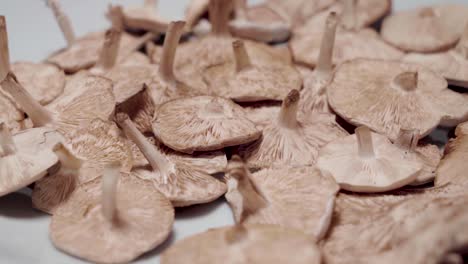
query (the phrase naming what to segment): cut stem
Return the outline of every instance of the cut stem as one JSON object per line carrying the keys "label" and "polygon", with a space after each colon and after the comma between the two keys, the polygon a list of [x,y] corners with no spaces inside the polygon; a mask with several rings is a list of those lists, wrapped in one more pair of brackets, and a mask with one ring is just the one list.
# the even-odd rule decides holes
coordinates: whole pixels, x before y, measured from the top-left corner
{"label": "cut stem", "polygon": [[209,19],[211,23],[212,27],[212,33],[215,35],[229,35],[229,17],[232,11],[233,7],[233,0],[210,0],[209,7]]}
{"label": "cut stem", "polygon": [[371,131],[368,127],[362,126],[355,129],[355,133],[357,138],[358,144],[358,152],[360,157],[365,159],[369,158],[373,158],[375,155],[374,151],[372,137],[372,133]]}
{"label": "cut stem", "polygon": [[48,0],[48,5],[52,10],[59,26],[67,42],[68,46],[71,46],[75,41],[75,35],[70,21],[68,17],[63,11],[58,1],[59,0]]}
{"label": "cut stem", "polygon": [[327,18],[324,33],[322,39],[320,51],[318,61],[317,68],[316,70],[318,75],[322,76],[327,79],[331,77],[332,73],[333,66],[333,62],[332,62],[335,39],[337,24],[337,16],[335,12],[331,12]]}
{"label": "cut stem", "polygon": [[399,135],[395,143],[398,146],[408,151],[412,151],[417,147],[420,136],[419,130],[415,129],[400,129]]}
{"label": "cut stem", "polygon": [[355,30],[357,26],[356,12],[357,0],[343,0],[344,2],[342,17],[342,21],[341,21],[344,28],[348,30]]}
{"label": "cut stem", "polygon": [[28,115],[32,121],[35,127],[44,126],[53,122],[53,118],[52,114],[46,108],[39,104],[19,82],[14,74],[10,72],[7,75],[5,79],[0,83],[3,89],[10,94],[13,98],[21,107]]}
{"label": "cut stem", "polygon": [[241,40],[237,40],[232,43],[232,45],[234,53],[236,67],[236,71],[239,72],[251,66],[251,61],[247,52],[245,46],[244,42]]}
{"label": "cut stem", "polygon": [[418,72],[405,72],[396,76],[393,81],[395,85],[399,88],[404,91],[412,91],[416,89],[418,85]]}
{"label": "cut stem", "polygon": [[174,67],[174,62],[177,48],[179,41],[184,29],[185,23],[184,21],[176,21],[170,23],[167,31],[166,36],[163,47],[161,62],[159,67],[159,71],[163,78],[167,81],[175,81],[175,77],[173,69]]}
{"label": "cut stem", "polygon": [[9,50],[8,43],[8,37],[6,24],[6,20],[4,16],[0,16],[0,82],[5,78],[10,70]]}
{"label": "cut stem", "polygon": [[116,64],[120,45],[122,33],[120,29],[112,27],[112,28],[106,31],[105,36],[104,42],[101,50],[97,65],[100,68],[104,70],[109,70],[113,68]]}
{"label": "cut stem", "polygon": [[109,165],[105,168],[102,180],[102,214],[108,221],[112,223],[116,218],[117,213],[116,202],[118,180],[120,175],[120,164],[113,164]]}
{"label": "cut stem", "polygon": [[298,105],[300,98],[300,94],[298,90],[294,89],[289,92],[289,93],[283,101],[279,115],[278,120],[280,125],[281,125],[288,128],[295,128],[297,125],[297,119]]}
{"label": "cut stem", "polygon": [[2,122],[1,124],[0,122],[0,157],[3,157],[15,154],[16,152],[16,147],[14,143],[13,138],[9,129],[6,124]]}

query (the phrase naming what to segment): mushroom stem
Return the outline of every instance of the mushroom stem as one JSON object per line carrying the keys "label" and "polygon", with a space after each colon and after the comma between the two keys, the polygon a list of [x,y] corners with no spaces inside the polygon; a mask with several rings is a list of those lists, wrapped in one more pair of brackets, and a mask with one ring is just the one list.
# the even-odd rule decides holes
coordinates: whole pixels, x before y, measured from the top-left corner
{"label": "mushroom stem", "polygon": [[135,125],[130,119],[128,115],[124,113],[117,113],[116,116],[116,120],[126,136],[137,145],[137,146],[148,161],[153,169],[160,172],[163,178],[163,182],[166,183],[169,181],[170,161],[153,145],[147,140],[143,134],[139,131]]}
{"label": "mushroom stem", "polygon": [[159,71],[163,78],[167,81],[175,81],[175,76],[173,71],[174,63],[177,47],[185,25],[185,21],[176,21],[170,23],[167,31],[166,36],[163,47],[161,62],[159,67]]}
{"label": "mushroom stem", "polygon": [[104,171],[102,181],[102,213],[105,218],[111,223],[115,221],[117,211],[116,206],[117,185],[120,174],[120,168],[119,164],[113,164],[107,166]]}
{"label": "mushroom stem", "polygon": [[109,9],[107,15],[108,17],[111,21],[112,27],[117,29],[122,30],[124,29],[124,16],[123,11],[121,6],[119,6],[109,5]]}
{"label": "mushroom stem", "polygon": [[297,126],[297,119],[298,105],[300,98],[300,94],[298,90],[294,89],[289,92],[289,93],[283,101],[279,115],[278,120],[280,125],[281,125],[288,128],[293,128]]}
{"label": "mushroom stem", "polygon": [[13,98],[22,108],[28,115],[32,121],[35,127],[44,126],[53,122],[53,117],[51,113],[44,107],[37,102],[29,93],[25,88],[21,86],[16,77],[12,72],[9,72],[4,80],[0,83],[4,90],[10,94]]}
{"label": "mushroom stem", "polygon": [[209,7],[209,19],[211,23],[212,27],[212,33],[215,35],[229,35],[229,17],[232,10],[233,6],[232,0],[210,0]]}
{"label": "mushroom stem", "polygon": [[355,129],[355,133],[358,141],[358,152],[360,157],[365,159],[369,158],[373,158],[375,155],[374,151],[372,137],[372,133],[371,131],[368,127],[362,126]]}
{"label": "mushroom stem", "polygon": [[6,25],[6,20],[4,16],[0,16],[0,82],[5,78],[10,70],[9,50],[8,43],[8,37]]}
{"label": "mushroom stem", "polygon": [[393,81],[394,85],[404,91],[412,91],[416,89],[418,85],[418,72],[405,72],[396,76]]}
{"label": "mushroom stem", "polygon": [[9,129],[6,124],[2,122],[1,124],[0,122],[0,157],[4,157],[10,155],[12,155],[16,153],[16,147],[14,143],[13,138],[11,134]]}
{"label": "mushroom stem", "polygon": [[416,129],[400,129],[399,135],[395,143],[398,146],[408,151],[413,151],[417,146],[418,142],[420,138],[420,134],[418,130]]}
{"label": "mushroom stem", "polygon": [[121,30],[113,27],[105,32],[105,37],[104,41],[97,64],[99,68],[104,70],[108,70],[114,67],[116,63],[122,34]]}
{"label": "mushroom stem", "polygon": [[343,27],[348,30],[355,30],[357,25],[356,20],[356,16],[357,0],[344,0],[343,12],[341,18]]}
{"label": "mushroom stem", "polygon": [[332,71],[333,64],[332,62],[336,31],[337,23],[337,16],[335,12],[331,12],[327,18],[324,33],[322,38],[320,51],[318,60],[317,69],[316,68],[317,73],[325,78],[330,78]]}
{"label": "mushroom stem", "polygon": [[72,45],[75,41],[75,35],[70,21],[68,17],[63,11],[58,1],[56,0],[48,0],[48,5],[52,10],[59,26],[67,42],[68,46]]}
{"label": "mushroom stem", "polygon": [[145,0],[144,3],[145,8],[149,8],[156,9],[158,2],[157,0]]}
{"label": "mushroom stem", "polygon": [[251,66],[251,62],[247,52],[245,46],[244,42],[240,40],[237,40],[232,43],[232,45],[235,57],[236,71],[239,72]]}

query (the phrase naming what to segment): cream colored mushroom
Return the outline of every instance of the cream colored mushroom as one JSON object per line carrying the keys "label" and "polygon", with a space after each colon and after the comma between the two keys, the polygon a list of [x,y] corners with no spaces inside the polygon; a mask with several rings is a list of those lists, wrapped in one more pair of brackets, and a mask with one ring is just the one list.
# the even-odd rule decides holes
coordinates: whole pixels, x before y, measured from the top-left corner
{"label": "cream colored mushroom", "polygon": [[167,29],[168,23],[159,17],[156,13],[157,4],[158,0],[144,0],[144,4],[141,6],[136,6],[128,7],[124,8],[123,12],[124,18],[124,26],[129,29],[134,30],[142,30],[149,31],[155,33],[164,33]]}
{"label": "cream colored mushroom", "polygon": [[171,232],[174,219],[174,210],[168,199],[150,184],[130,174],[121,174],[119,166],[111,165],[106,167],[102,180],[96,180],[82,186],[72,193],[69,199],[59,207],[53,216],[50,226],[50,237],[55,247],[69,254],[92,262],[107,263],[126,263],[153,249],[165,241]]}
{"label": "cream colored mushroom", "polygon": [[191,263],[196,264],[235,263],[255,263],[259,264],[268,263],[313,264],[321,263],[321,256],[320,251],[312,240],[301,232],[268,225],[254,225],[250,226],[235,226],[212,229],[200,234],[195,235],[180,241],[176,243],[162,254],[161,264],[174,264]]}
{"label": "cream colored mushroom", "polygon": [[336,139],[347,135],[347,132],[336,123],[333,115],[316,113],[309,115],[297,115],[300,96],[298,90],[292,90],[283,101],[281,109],[276,118],[272,119],[268,125],[263,129],[263,137],[259,140],[250,145],[246,146],[241,149],[241,153],[244,157],[249,167],[256,168],[260,168],[280,166],[310,166],[315,164],[319,149],[327,143]]}

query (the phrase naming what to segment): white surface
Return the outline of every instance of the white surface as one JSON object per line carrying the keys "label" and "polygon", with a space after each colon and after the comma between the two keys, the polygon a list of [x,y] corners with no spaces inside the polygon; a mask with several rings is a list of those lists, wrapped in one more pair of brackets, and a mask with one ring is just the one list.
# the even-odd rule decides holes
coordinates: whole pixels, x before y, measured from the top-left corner
{"label": "white surface", "polygon": [[[16,193],[0,198],[0,263],[18,264],[33,263],[39,264],[72,263],[84,263],[55,249],[48,238],[48,226],[50,217],[31,208],[31,204],[28,191],[24,190],[20,193]],[[23,60],[40,61],[53,51],[58,49],[66,44],[51,13],[42,0],[0,0],[0,14],[6,16],[9,34],[10,56],[12,61]],[[140,258],[136,263],[159,263],[159,253],[176,241],[193,234],[205,231],[209,228],[233,224],[231,213],[225,201],[221,199],[214,203],[177,210],[175,224],[171,238],[158,248]],[[125,5],[144,2],[141,0],[121,0],[117,1],[93,0],[61,0],[64,9],[70,15],[76,34],[81,35],[87,32],[104,29],[109,25],[103,16],[108,3],[116,3]],[[189,0],[160,0],[159,14],[168,19],[182,19],[184,7]],[[394,0],[394,8],[398,10],[425,4],[455,2],[468,4],[468,0]]]}

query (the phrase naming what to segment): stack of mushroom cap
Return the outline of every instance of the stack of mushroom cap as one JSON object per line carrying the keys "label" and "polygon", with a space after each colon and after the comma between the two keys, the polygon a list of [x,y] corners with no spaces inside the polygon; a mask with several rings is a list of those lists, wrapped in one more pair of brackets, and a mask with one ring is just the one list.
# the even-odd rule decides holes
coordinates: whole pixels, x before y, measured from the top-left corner
{"label": "stack of mushroom cap", "polygon": [[116,116],[118,123],[128,138],[135,143],[146,158],[151,166],[151,168],[135,168],[133,172],[135,176],[149,181],[172,202],[174,206],[187,206],[195,204],[207,203],[215,200],[221,196],[226,192],[226,185],[202,170],[189,166],[185,163],[174,161],[169,159],[157,148],[149,142],[126,115],[121,113]]}
{"label": "stack of mushroom cap", "polygon": [[120,168],[115,165],[108,165],[105,170],[102,180],[96,180],[82,186],[75,191],[66,202],[59,207],[53,216],[50,226],[50,236],[54,245],[62,251],[89,261],[103,263],[126,263],[131,261],[144,253],[153,249],[165,241],[171,232],[174,219],[174,210],[169,201],[148,182],[140,180],[133,175],[119,173]]}
{"label": "stack of mushroom cap", "polygon": [[4,123],[0,123],[0,168],[1,172],[0,187],[0,196],[16,191],[38,180],[47,174],[47,170],[58,162],[58,158],[51,150],[46,148],[37,151],[33,151],[23,148],[18,148],[15,143],[10,131]]}
{"label": "stack of mushroom cap", "polygon": [[142,30],[149,31],[155,33],[164,33],[167,29],[168,23],[156,15],[157,0],[144,0],[144,5],[142,6],[128,7],[124,8],[123,12],[124,18],[123,23],[125,27],[131,30]]}
{"label": "stack of mushroom cap", "polygon": [[[246,166],[238,156],[234,156],[227,167],[226,175],[228,190],[225,196],[233,212],[235,222],[243,224],[275,224],[287,228],[296,229],[312,236],[318,241],[324,237],[329,227],[332,217],[334,202],[339,187],[332,177],[322,174],[319,170],[312,167],[273,169],[265,169],[251,174]],[[291,188],[295,189],[291,192]]]}
{"label": "stack of mushroom cap", "polygon": [[299,91],[295,90],[291,90],[284,100],[277,118],[273,119],[263,130],[263,137],[259,140],[250,145],[242,147],[241,152],[250,168],[261,168],[275,166],[309,166],[315,164],[319,149],[329,142],[341,137],[348,136],[347,132],[336,123],[333,116],[329,114],[325,114],[315,113],[311,115],[297,115],[300,96]]}
{"label": "stack of mushroom cap", "polygon": [[251,62],[250,56],[247,52],[243,41],[237,40],[232,43],[233,51],[235,55],[235,64],[227,63],[214,65],[205,69],[203,74],[205,81],[209,84],[210,90],[216,95],[232,99],[238,102],[247,102],[269,100],[282,100],[288,93],[292,89],[300,90],[302,87],[302,79],[299,73],[293,66],[287,65],[257,65]]}
{"label": "stack of mushroom cap", "polygon": [[[366,127],[358,127],[353,135],[338,139],[326,145],[320,150],[317,165],[323,173],[330,173],[340,185],[341,189],[357,192],[383,192],[397,189],[414,181],[422,170],[423,166],[423,161],[417,157],[405,155],[404,151],[391,143],[386,137],[372,132]],[[338,161],[341,166],[336,166]]]}
{"label": "stack of mushroom cap", "polygon": [[155,115],[153,122],[153,131],[155,135],[162,143],[171,148],[181,152],[190,154],[196,151],[209,151],[221,149],[225,147],[239,145],[249,143],[261,137],[262,131],[257,129],[254,123],[247,118],[243,109],[231,101],[225,98],[208,96],[196,96],[196,97],[177,99],[161,105]]}
{"label": "stack of mushroom cap", "polygon": [[448,4],[421,8],[405,11],[401,11],[391,15],[383,21],[381,32],[382,37],[388,42],[397,47],[405,51],[420,52],[434,52],[446,50],[454,46],[461,37],[464,27],[468,21],[467,13],[468,9],[466,5]]}
{"label": "stack of mushroom cap", "polygon": [[333,110],[345,120],[355,126],[364,125],[395,140],[401,128],[418,130],[422,137],[426,136],[438,125],[455,125],[468,118],[468,108],[467,99],[459,94],[448,89],[445,79],[431,71],[421,66],[393,61],[357,59],[342,64],[336,71],[332,82],[327,89],[328,101]]}
{"label": "stack of mushroom cap", "polygon": [[161,264],[176,264],[189,263],[198,264],[233,263],[250,263],[255,264],[278,263],[303,264],[317,264],[321,263],[321,255],[320,251],[314,242],[310,238],[300,231],[292,230],[270,225],[256,225],[242,226],[239,225],[208,230],[209,231],[187,238],[176,243],[162,254]]}

